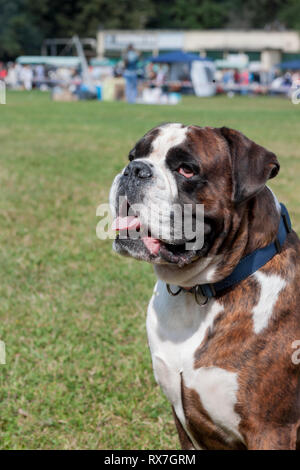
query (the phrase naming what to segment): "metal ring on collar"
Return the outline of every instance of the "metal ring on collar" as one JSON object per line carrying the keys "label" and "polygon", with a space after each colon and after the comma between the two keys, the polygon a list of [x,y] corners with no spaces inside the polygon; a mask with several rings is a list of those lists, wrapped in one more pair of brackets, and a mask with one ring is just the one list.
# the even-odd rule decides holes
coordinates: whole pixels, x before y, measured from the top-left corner
{"label": "metal ring on collar", "polygon": [[181,292],[182,288],[180,286],[177,292],[173,293],[171,289],[169,284],[166,284],[167,290],[170,295],[175,296],[176,296]]}
{"label": "metal ring on collar", "polygon": [[[207,303],[209,299],[208,297],[203,295],[200,285],[197,285],[195,291],[195,299],[199,306],[205,306]],[[203,298],[205,299],[204,302],[201,303],[199,300],[199,295],[200,293],[203,300]]]}

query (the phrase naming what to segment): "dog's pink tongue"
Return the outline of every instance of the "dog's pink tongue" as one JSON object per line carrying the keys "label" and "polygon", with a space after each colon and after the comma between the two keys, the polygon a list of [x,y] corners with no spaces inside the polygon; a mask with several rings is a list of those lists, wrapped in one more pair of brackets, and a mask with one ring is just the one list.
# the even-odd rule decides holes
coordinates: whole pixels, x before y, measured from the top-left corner
{"label": "dog's pink tongue", "polygon": [[160,240],[150,237],[144,237],[142,239],[145,245],[150,252],[151,254],[156,255],[158,254],[160,248],[160,244],[161,244]]}
{"label": "dog's pink tongue", "polygon": [[[121,217],[119,216],[113,221],[112,226],[112,230],[121,231],[139,229],[141,225],[140,221],[137,217],[133,216]],[[157,255],[159,251],[161,243],[159,240],[152,237],[143,237],[142,239],[146,247],[152,255]]]}
{"label": "dog's pink tongue", "polygon": [[112,226],[112,230],[119,230],[119,231],[136,229],[140,228],[140,221],[137,217],[133,216],[129,216],[125,217],[118,217],[113,221]]}

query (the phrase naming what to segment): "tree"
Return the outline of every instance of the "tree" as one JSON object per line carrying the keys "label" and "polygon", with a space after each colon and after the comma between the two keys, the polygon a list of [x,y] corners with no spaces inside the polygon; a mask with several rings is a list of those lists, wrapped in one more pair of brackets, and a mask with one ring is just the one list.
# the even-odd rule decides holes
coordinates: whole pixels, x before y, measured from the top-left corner
{"label": "tree", "polygon": [[186,0],[175,0],[171,2],[167,0],[154,0],[155,10],[155,16],[149,18],[147,26],[156,28],[181,29],[204,29],[219,28],[223,27],[227,20],[228,15],[226,6],[227,4],[227,0],[189,0],[188,5]]}
{"label": "tree", "polygon": [[32,54],[39,53],[42,40],[50,37],[70,37],[75,34],[84,37],[90,36],[94,38],[100,25],[104,28],[127,29],[158,28],[172,29],[265,28],[271,29],[282,28],[300,29],[300,0],[145,0],[39,0],[35,3],[31,0],[0,0],[0,57],[5,60],[21,54]]}
{"label": "tree", "polygon": [[300,4],[299,0],[287,0],[284,4],[283,8],[280,11],[279,15],[279,19],[284,23],[286,27],[300,31]]}
{"label": "tree", "polygon": [[0,57],[5,60],[9,59],[18,55],[23,54],[37,52],[39,48],[43,35],[39,28],[35,26],[33,20],[27,7],[27,0],[15,0],[8,2],[5,0],[0,0],[0,15],[1,19],[0,26]]}
{"label": "tree", "polygon": [[31,13],[35,19],[35,24],[39,24],[48,37],[70,37],[75,34],[95,37],[99,24],[106,28],[132,28],[139,29],[144,28],[148,17],[153,11],[152,0],[63,0],[39,0],[39,2],[33,3],[29,6]]}
{"label": "tree", "polygon": [[227,27],[241,29],[245,28],[248,29],[262,29],[266,28],[271,29],[275,27],[279,28],[278,17],[280,10],[284,7],[285,1],[283,0],[249,0],[245,1],[241,0],[230,0],[228,3],[229,19]]}

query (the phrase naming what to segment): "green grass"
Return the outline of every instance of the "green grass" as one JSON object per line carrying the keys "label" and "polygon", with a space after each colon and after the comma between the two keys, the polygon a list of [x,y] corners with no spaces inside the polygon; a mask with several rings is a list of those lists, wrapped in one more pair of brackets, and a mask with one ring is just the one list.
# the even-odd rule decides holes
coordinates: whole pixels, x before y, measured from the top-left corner
{"label": "green grass", "polygon": [[6,106],[0,105],[0,247],[1,251],[0,268],[0,338],[6,342],[7,364],[0,366],[0,448],[9,449],[76,449],[178,449],[178,442],[169,405],[154,382],[145,329],[146,306],[153,287],[154,277],[151,265],[117,257],[111,250],[111,241],[101,241],[96,238],[96,206],[107,201],[109,188],[114,175],[125,165],[128,152],[136,140],[150,128],[164,121],[178,121],[200,125],[227,126],[239,129],[251,138],[278,154],[281,164],[281,172],[271,185],[280,199],[289,207],[296,229],[300,232],[300,217],[298,185],[300,165],[299,146],[300,124],[300,108],[287,100],[271,98],[234,98],[220,97],[209,99],[186,98],[181,105],[173,107],[91,102],[65,103],[50,102],[49,95],[36,92],[8,93]]}

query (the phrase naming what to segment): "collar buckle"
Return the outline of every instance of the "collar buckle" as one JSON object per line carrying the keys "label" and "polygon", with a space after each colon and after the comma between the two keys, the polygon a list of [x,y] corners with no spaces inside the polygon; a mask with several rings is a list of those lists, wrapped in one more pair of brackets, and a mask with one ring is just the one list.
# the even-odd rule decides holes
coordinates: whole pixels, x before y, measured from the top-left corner
{"label": "collar buckle", "polygon": [[[198,305],[199,305],[202,307],[206,305],[209,299],[208,296],[206,296],[203,290],[201,285],[196,285],[194,291],[195,299]],[[199,300],[202,299],[202,302]],[[200,296],[201,294],[201,298]],[[204,302],[203,300],[204,298]]]}
{"label": "collar buckle", "polygon": [[169,284],[166,284],[167,289],[168,293],[172,296],[177,296],[182,290],[181,286],[180,288],[179,286],[178,291],[174,292],[172,292],[172,291]]}

